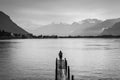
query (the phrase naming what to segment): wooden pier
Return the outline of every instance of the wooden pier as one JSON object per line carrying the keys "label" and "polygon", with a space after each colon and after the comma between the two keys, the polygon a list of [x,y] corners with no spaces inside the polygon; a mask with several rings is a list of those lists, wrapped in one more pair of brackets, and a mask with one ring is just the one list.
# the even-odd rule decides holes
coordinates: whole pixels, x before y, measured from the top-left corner
{"label": "wooden pier", "polygon": [[[61,50],[59,53],[59,58],[60,59],[56,58],[56,62],[55,75],[55,80],[74,80],[74,76],[72,76],[74,75],[70,76],[70,67],[68,65],[66,58],[63,59],[63,54]],[[71,78],[70,79],[70,77],[71,77]]]}

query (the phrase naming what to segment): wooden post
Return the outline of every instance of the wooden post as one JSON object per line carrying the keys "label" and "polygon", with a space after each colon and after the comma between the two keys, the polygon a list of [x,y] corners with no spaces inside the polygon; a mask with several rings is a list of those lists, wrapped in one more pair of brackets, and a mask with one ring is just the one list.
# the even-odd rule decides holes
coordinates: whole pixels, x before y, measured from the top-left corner
{"label": "wooden post", "polygon": [[56,64],[55,75],[55,80],[59,80],[57,78],[57,72],[58,74],[57,69],[58,69],[57,65],[57,61],[58,61],[56,57]]}
{"label": "wooden post", "polygon": [[68,65],[68,80],[70,80],[70,67]]}
{"label": "wooden post", "polygon": [[71,79],[74,80],[74,75],[72,75]]}
{"label": "wooden post", "polygon": [[65,57],[65,67],[67,73],[67,61]]}

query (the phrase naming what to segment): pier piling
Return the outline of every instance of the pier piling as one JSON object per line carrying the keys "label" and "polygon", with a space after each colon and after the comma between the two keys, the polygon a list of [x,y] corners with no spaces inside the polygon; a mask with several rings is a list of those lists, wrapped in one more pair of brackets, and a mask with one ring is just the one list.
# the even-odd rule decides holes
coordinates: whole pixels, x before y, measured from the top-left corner
{"label": "pier piling", "polygon": [[74,75],[72,75],[71,80],[74,80]]}
{"label": "pier piling", "polygon": [[[61,50],[59,53],[59,59],[56,58],[56,65],[55,69],[56,67],[55,72],[55,80],[70,80],[70,67],[68,65],[66,58],[63,59],[63,54]],[[71,79],[72,80],[74,80],[74,76],[72,74]]]}

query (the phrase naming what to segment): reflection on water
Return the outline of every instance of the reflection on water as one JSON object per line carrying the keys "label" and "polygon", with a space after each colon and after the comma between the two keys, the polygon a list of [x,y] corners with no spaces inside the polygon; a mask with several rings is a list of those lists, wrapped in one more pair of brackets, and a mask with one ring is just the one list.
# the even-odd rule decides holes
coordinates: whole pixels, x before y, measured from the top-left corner
{"label": "reflection on water", "polygon": [[13,80],[11,79],[20,80],[54,80],[55,58],[57,57],[59,50],[62,50],[64,54],[64,55],[68,60],[68,62],[71,67],[71,72],[75,75],[75,79],[78,80],[79,80],[82,78],[96,79],[99,78],[120,78],[119,73],[120,75],[120,40],[118,39],[35,39],[31,40],[27,39],[25,40],[0,40],[0,80]]}

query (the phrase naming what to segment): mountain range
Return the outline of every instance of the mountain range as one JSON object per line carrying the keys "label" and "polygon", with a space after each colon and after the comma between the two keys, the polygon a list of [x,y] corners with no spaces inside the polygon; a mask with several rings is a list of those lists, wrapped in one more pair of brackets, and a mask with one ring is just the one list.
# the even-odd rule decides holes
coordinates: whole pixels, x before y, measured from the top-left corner
{"label": "mountain range", "polygon": [[[88,19],[82,20],[78,22],[73,22],[72,24],[60,23],[52,23],[47,25],[41,26],[35,30],[34,30],[31,32],[30,33],[32,33],[36,35],[51,35],[66,36],[70,35],[73,36],[79,36],[77,35],[85,36],[89,36],[104,35],[120,35],[120,18],[115,18],[117,19],[109,19],[102,21],[103,20],[93,19]],[[1,11],[0,12],[0,30],[2,30],[13,33],[22,34],[29,34],[29,32],[28,32],[20,27],[15,23],[14,23],[8,15]]]}
{"label": "mountain range", "polygon": [[[117,33],[115,34],[114,33],[116,30],[112,28],[115,27],[115,23],[116,25],[119,21],[120,23],[120,18],[115,18],[117,19],[109,19],[102,21],[103,20],[93,19],[86,19],[78,22],[74,22],[71,24],[61,23],[57,24],[53,23],[46,25],[42,26],[39,28],[33,31],[34,34],[38,35],[42,34],[43,35],[58,35],[63,36],[70,35],[75,36],[79,35],[84,36],[91,36],[102,35],[112,35],[113,33],[113,35],[120,35],[120,33]],[[111,31],[112,31],[112,34],[111,34],[110,33],[110,32]],[[109,28],[110,29],[112,30],[110,30],[109,32]],[[119,23],[118,25],[120,25]]]}
{"label": "mountain range", "polygon": [[41,34],[46,35],[58,35],[63,36],[70,35],[74,36],[77,35],[81,35],[81,33],[83,33],[85,29],[89,28],[97,24],[103,22],[101,20],[93,19],[85,19],[87,20],[83,20],[79,22],[74,22],[71,24],[61,23],[57,24],[53,23],[43,26],[42,26],[39,28],[33,31],[33,33],[35,33],[37,35]]}

